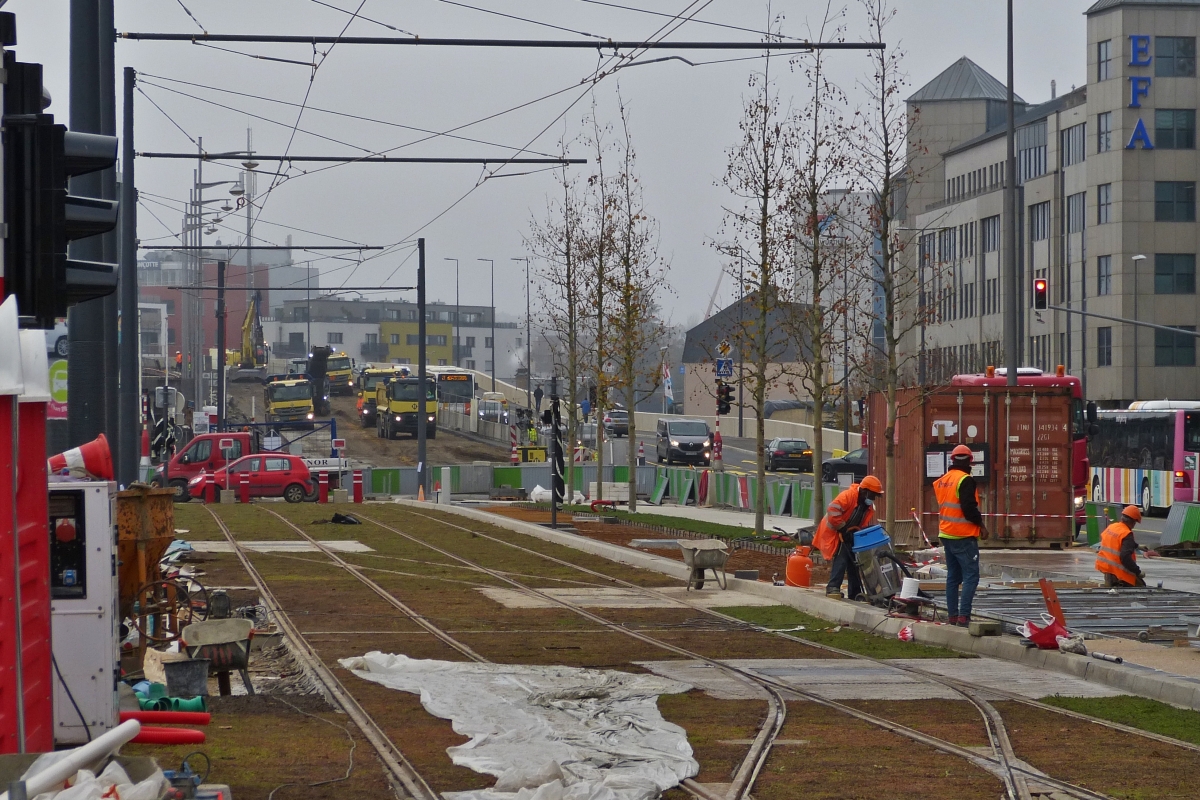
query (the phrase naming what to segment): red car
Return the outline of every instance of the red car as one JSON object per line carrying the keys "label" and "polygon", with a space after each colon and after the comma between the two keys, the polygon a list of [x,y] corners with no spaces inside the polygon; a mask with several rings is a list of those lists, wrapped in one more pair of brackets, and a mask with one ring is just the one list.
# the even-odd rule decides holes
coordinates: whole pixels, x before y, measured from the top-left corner
{"label": "red car", "polygon": [[[283,497],[288,503],[300,503],[313,494],[313,482],[309,468],[301,457],[283,453],[265,453],[242,457],[214,473],[213,479],[218,489],[228,488],[236,491],[239,487],[242,473],[249,473],[250,497]],[[203,474],[189,480],[188,488],[190,497],[201,498],[204,490]]]}

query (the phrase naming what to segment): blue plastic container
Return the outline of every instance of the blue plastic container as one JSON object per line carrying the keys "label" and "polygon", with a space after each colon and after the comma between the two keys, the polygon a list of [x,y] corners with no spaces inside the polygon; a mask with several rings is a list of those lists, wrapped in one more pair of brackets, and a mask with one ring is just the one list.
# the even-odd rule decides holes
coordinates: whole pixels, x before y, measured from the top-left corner
{"label": "blue plastic container", "polygon": [[855,532],[852,549],[854,553],[885,547],[890,547],[890,538],[880,525],[874,525]]}

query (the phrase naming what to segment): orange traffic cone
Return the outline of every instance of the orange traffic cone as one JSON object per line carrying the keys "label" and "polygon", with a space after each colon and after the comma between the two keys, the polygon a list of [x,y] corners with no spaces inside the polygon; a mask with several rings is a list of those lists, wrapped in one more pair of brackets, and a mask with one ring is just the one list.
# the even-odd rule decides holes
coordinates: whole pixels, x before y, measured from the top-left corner
{"label": "orange traffic cone", "polygon": [[105,435],[101,433],[91,442],[48,458],[48,471],[53,474],[59,474],[66,470],[73,477],[88,477],[100,480],[114,480],[114,475],[111,454]]}
{"label": "orange traffic cone", "polygon": [[417,499],[420,503],[425,501],[425,496],[423,488],[423,485],[419,487]]}

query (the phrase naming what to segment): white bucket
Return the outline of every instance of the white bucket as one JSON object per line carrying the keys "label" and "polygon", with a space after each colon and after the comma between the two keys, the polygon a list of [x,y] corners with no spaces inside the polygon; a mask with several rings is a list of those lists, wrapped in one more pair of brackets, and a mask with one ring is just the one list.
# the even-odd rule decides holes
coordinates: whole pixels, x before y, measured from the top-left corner
{"label": "white bucket", "polygon": [[920,582],[918,579],[906,576],[903,580],[900,595],[900,599],[912,599],[918,596],[920,586]]}

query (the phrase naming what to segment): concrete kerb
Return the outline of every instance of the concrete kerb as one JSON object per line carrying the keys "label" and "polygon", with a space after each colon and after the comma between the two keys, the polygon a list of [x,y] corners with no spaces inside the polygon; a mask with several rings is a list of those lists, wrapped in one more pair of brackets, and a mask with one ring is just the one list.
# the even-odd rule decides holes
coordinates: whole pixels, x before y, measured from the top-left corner
{"label": "concrete kerb", "polygon": [[[729,588],[763,597],[835,623],[884,635],[896,635],[905,625],[914,624],[915,641],[966,653],[997,658],[1062,673],[1186,709],[1200,710],[1200,683],[1150,668],[1100,661],[1090,657],[1025,647],[1012,637],[974,637],[962,628],[889,617],[880,609],[863,604],[829,599],[818,593],[730,577],[728,581]],[[631,566],[648,569],[686,581],[689,570],[681,562],[651,553],[646,553],[467,507],[442,505],[436,508]],[[392,502],[417,507],[430,505],[402,498]]]}

